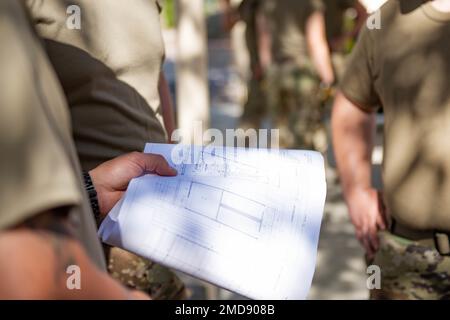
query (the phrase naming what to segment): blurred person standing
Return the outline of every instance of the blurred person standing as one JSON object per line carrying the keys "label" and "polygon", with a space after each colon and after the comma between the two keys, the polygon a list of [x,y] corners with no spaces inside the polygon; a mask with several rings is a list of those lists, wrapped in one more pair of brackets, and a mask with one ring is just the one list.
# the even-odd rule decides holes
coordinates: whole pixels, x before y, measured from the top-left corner
{"label": "blurred person standing", "polygon": [[221,0],[221,8],[223,12],[223,30],[230,35],[230,39],[234,66],[241,82],[247,82],[249,75],[249,57],[245,39],[246,26],[244,21],[240,18],[238,9],[243,0]]}
{"label": "blurred person standing", "polygon": [[245,39],[249,57],[250,65],[249,63],[250,71],[247,86],[247,99],[244,105],[244,109],[243,114],[240,120],[240,127],[244,129],[258,129],[262,127],[262,122],[267,115],[267,105],[265,83],[265,70],[267,66],[270,55],[269,49],[263,50],[269,46],[263,44],[269,42],[269,35],[262,21],[263,14],[263,8],[265,0],[243,0],[239,8],[239,15],[246,25]]}
{"label": "blurred person standing", "polygon": [[[356,234],[366,251],[368,262],[381,268],[381,288],[371,291],[371,299],[450,299],[450,107],[450,0],[423,1],[419,0],[390,0],[380,10],[381,24],[378,28],[364,28],[350,59],[333,108],[333,137],[337,162],[350,215],[356,230]],[[385,114],[384,136],[383,191],[379,192],[372,187],[371,174],[371,156],[374,140],[375,113],[380,104]]]}
{"label": "blurred person standing", "polygon": [[[69,104],[72,121],[73,135],[77,151],[83,171],[88,171],[103,162],[129,152],[143,150],[146,142],[166,143],[175,126],[167,83],[161,70],[164,57],[164,46],[160,23],[161,6],[157,0],[134,0],[130,1],[98,0],[72,0],[69,5],[65,0],[26,0],[39,34],[43,39],[47,53],[61,83]],[[106,247],[108,261],[108,269],[113,276],[129,287],[145,291],[154,299],[176,299],[185,297],[185,286],[172,271],[148,260],[120,249]],[[70,28],[71,19],[79,19],[79,27],[75,23]]]}
{"label": "blurred person standing", "polygon": [[267,16],[267,22],[271,37],[271,64],[267,72],[267,82],[268,100],[272,123],[272,127],[280,129],[280,147],[293,148],[313,149],[323,152],[327,148],[326,135],[323,121],[325,97],[321,94],[333,84],[335,79],[326,35],[325,8],[323,1],[317,0],[298,1],[294,0],[267,0],[265,11]]}
{"label": "blurred person standing", "polygon": [[94,215],[89,203],[93,204],[93,193],[89,199],[85,187],[96,190],[95,203],[99,217],[104,217],[120,198],[131,179],[151,171],[165,176],[177,174],[162,157],[138,153],[128,154],[103,164],[86,173],[84,181],[72,137],[69,110],[60,86],[36,34],[22,1],[12,0],[1,0],[0,5],[0,125],[0,150],[2,157],[0,164],[0,199],[2,206],[0,213],[0,299],[147,299],[146,295],[138,291],[130,291],[108,276],[101,246],[97,236]]}
{"label": "blurred person standing", "polygon": [[[242,0],[238,1],[224,0],[226,7],[226,23],[229,28],[239,28],[238,33],[231,36],[244,39],[246,53],[239,53],[243,50],[238,45],[233,49],[239,51],[235,60],[238,69],[247,84],[247,93],[239,126],[244,129],[258,129],[262,126],[262,122],[267,113],[267,107],[266,96],[264,86],[264,67],[267,63],[270,54],[269,50],[262,52],[261,50],[269,47],[260,43],[267,41],[269,36],[267,31],[261,23],[263,12],[263,7],[265,0]],[[242,30],[240,23],[244,25],[244,32],[239,32]]]}

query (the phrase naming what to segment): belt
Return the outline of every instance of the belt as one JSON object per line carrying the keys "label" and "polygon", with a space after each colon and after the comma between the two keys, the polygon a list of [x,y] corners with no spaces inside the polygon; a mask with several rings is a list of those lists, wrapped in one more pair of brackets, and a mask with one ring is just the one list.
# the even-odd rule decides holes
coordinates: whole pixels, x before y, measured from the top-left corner
{"label": "belt", "polygon": [[392,234],[414,241],[424,246],[431,247],[437,250],[441,255],[446,256],[450,256],[450,234],[449,232],[434,230],[421,230],[413,229],[404,225],[393,219],[392,220],[391,226],[390,230]]}

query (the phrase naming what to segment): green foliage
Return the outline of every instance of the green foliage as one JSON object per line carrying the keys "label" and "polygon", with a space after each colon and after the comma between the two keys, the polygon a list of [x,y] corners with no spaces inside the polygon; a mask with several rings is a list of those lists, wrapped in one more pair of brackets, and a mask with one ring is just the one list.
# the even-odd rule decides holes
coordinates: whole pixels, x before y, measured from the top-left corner
{"label": "green foliage", "polygon": [[170,28],[174,28],[176,23],[175,8],[176,3],[175,5],[176,0],[164,0],[163,2],[162,0],[163,10],[162,14],[165,27]]}

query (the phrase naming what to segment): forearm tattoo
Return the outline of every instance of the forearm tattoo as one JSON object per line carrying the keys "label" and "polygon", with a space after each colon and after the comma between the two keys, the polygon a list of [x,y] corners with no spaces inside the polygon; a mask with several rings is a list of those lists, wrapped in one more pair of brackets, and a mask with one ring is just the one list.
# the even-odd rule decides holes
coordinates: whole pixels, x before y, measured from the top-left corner
{"label": "forearm tattoo", "polygon": [[68,218],[67,210],[61,209],[45,213],[26,221],[23,225],[23,227],[31,229],[41,236],[48,240],[52,247],[55,258],[54,279],[55,285],[59,285],[67,275],[66,271],[69,265],[76,265],[76,257],[73,248],[69,248],[69,241],[74,240],[75,237]]}

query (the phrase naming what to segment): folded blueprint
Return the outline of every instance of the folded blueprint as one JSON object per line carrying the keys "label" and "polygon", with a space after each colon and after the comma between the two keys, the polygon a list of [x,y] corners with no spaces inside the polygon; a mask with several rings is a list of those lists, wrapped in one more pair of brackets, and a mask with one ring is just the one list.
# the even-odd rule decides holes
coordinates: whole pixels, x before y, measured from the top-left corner
{"label": "folded blueprint", "polygon": [[99,229],[99,235],[103,242],[120,247],[177,270],[253,299],[305,299],[310,288],[315,268],[318,241],[326,194],[324,160],[320,153],[307,151],[230,148],[224,147],[152,144],[146,144],[145,152],[163,155],[178,172],[177,177],[162,177],[154,175],[145,175],[132,181],[124,197],[109,214]]}

